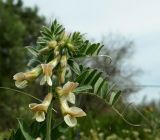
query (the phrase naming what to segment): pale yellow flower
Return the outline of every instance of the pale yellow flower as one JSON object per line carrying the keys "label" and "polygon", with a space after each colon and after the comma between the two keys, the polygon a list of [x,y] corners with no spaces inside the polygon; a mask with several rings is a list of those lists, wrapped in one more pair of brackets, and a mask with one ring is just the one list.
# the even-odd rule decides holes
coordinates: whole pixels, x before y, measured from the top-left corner
{"label": "pale yellow flower", "polygon": [[25,88],[27,86],[28,82],[29,81],[30,81],[38,77],[41,72],[41,70],[42,70],[40,66],[37,66],[37,67],[31,70],[32,71],[24,72],[20,72],[14,75],[13,78],[15,81],[15,83],[16,87],[21,88]]}
{"label": "pale yellow flower", "polygon": [[40,85],[43,85],[47,82],[48,85],[51,86],[52,86],[52,79],[51,78],[53,69],[55,68],[59,61],[60,57],[58,55],[56,58],[51,61],[47,64],[41,64],[41,65],[43,72],[44,76],[42,78],[40,82]]}
{"label": "pale yellow flower", "polygon": [[43,85],[47,82],[48,85],[52,86],[52,82],[51,78],[53,69],[53,66],[50,64],[41,64],[41,65],[43,72],[44,76],[42,78],[40,82],[40,85]]}
{"label": "pale yellow flower", "polygon": [[61,107],[62,112],[64,116],[64,120],[65,122],[69,127],[73,127],[77,125],[77,121],[76,117],[81,117],[86,116],[86,113],[80,108],[73,106],[75,107],[69,107],[66,100],[60,99]]}
{"label": "pale yellow flower", "polygon": [[72,82],[68,81],[63,87],[58,87],[57,86],[56,91],[60,97],[60,98],[64,98],[63,99],[68,101],[73,104],[75,104],[75,96],[73,92],[79,84],[77,83]]}
{"label": "pale yellow flower", "polygon": [[29,108],[34,112],[35,112],[35,114],[33,118],[37,119],[36,120],[36,121],[41,122],[45,120],[45,113],[47,113],[47,111],[52,99],[52,93],[48,93],[47,95],[41,104],[33,103],[29,104]]}

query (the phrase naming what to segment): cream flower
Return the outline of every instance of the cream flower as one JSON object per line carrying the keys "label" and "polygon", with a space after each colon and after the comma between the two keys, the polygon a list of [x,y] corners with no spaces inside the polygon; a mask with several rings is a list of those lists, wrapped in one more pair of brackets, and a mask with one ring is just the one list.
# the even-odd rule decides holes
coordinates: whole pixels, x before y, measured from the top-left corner
{"label": "cream flower", "polygon": [[66,100],[60,100],[61,105],[61,109],[64,116],[64,120],[69,127],[73,127],[77,125],[77,121],[76,117],[81,117],[86,116],[86,114],[81,108],[75,107],[69,107]]}
{"label": "cream flower", "polygon": [[75,96],[73,92],[74,90],[79,84],[77,83],[72,82],[68,81],[63,87],[62,89],[62,87],[58,87],[56,88],[56,92],[57,92],[61,99],[66,100],[73,104],[75,104]]}
{"label": "cream flower", "polygon": [[50,64],[41,64],[41,65],[43,72],[44,76],[42,78],[40,82],[40,85],[43,85],[47,82],[48,85],[52,86],[52,82],[51,78],[53,69],[53,66]]}
{"label": "cream flower", "polygon": [[59,61],[60,57],[59,56],[57,57],[51,61],[47,64],[41,64],[41,65],[43,72],[44,76],[42,78],[40,82],[40,85],[43,85],[47,82],[48,85],[51,86],[52,86],[52,79],[51,79],[53,68],[55,68]]}
{"label": "cream flower", "polygon": [[33,118],[37,119],[36,120],[36,121],[41,122],[45,120],[45,113],[47,113],[47,111],[52,99],[52,93],[48,93],[44,100],[41,104],[33,103],[29,104],[29,108],[34,112],[35,112],[35,114]]}
{"label": "cream flower", "polygon": [[34,79],[40,75],[38,74],[40,74],[42,69],[40,68],[42,67],[38,66],[37,67],[31,70],[32,71],[24,72],[20,72],[14,75],[13,78],[15,81],[15,83],[16,87],[21,88],[21,89],[26,87],[28,83],[28,81],[30,81]]}

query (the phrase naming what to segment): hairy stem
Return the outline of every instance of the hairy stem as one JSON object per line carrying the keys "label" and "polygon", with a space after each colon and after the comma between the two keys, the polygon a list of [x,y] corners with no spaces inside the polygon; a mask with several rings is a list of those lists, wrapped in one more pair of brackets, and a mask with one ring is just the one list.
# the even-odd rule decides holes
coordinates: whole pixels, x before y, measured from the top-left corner
{"label": "hairy stem", "polygon": [[[52,116],[52,110],[53,102],[53,98],[48,108],[47,114],[46,125],[46,140],[51,140],[51,130]],[[49,93],[52,93],[52,87],[49,87],[48,90]]]}
{"label": "hairy stem", "polygon": [[48,109],[47,113],[47,117],[46,124],[47,122],[46,127],[46,140],[51,140],[51,129],[52,115],[52,109],[53,101],[52,101]]}

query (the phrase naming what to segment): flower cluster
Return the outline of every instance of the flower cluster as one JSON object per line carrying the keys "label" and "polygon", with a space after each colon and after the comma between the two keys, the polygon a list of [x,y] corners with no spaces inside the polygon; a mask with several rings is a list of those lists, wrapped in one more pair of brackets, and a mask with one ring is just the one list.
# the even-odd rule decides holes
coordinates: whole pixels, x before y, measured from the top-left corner
{"label": "flower cluster", "polygon": [[69,107],[68,102],[73,103],[71,104],[75,104],[75,96],[73,92],[74,90],[78,85],[78,83],[76,83],[68,81],[63,87],[58,87],[56,88],[56,92],[57,92],[60,98],[59,97],[60,101],[61,109],[64,116],[64,120],[68,126],[73,127],[77,124],[76,116],[77,117],[87,116],[86,115],[86,113],[81,109],[77,107],[73,106],[74,107]]}
{"label": "flower cluster", "polygon": [[[54,40],[50,40],[45,47],[38,50],[38,54],[41,55],[47,54],[51,53],[52,55],[51,59],[46,59],[45,63],[38,64],[37,66],[29,71],[25,72],[20,72],[14,75],[13,78],[15,82],[16,87],[21,88],[21,89],[26,87],[30,81],[36,80],[38,78],[40,82],[40,85],[44,85],[46,84],[51,87],[52,91],[47,94],[42,103],[38,104],[37,103],[33,103],[29,104],[29,108],[35,113],[34,117],[36,121],[41,122],[45,120],[45,113],[47,113],[48,108],[51,102],[52,102],[52,98],[56,93],[58,96],[61,110],[64,117],[64,120],[69,127],[74,127],[77,123],[76,117],[79,117],[86,116],[86,114],[83,110],[79,108],[74,106],[71,106],[67,103],[75,104],[75,96],[73,92],[79,84],[75,82],[71,82],[66,79],[66,71],[69,67],[68,64],[68,60],[70,56],[70,52],[74,52],[75,50],[72,44],[68,42],[67,43],[67,39],[66,34],[64,34],[60,41]],[[56,83],[53,83],[53,79],[54,81]]]}
{"label": "flower cluster", "polygon": [[40,83],[40,85],[44,85],[47,82],[48,85],[51,86],[52,86],[52,82],[51,78],[53,70],[57,65],[59,63],[60,57],[61,56],[57,56],[57,57],[53,59],[53,60],[46,64],[42,64],[38,65],[35,69],[34,67],[31,71],[24,72],[20,72],[14,75],[13,78],[15,81],[15,83],[16,87],[21,88],[25,88],[27,86],[28,82],[33,80],[37,78],[39,78],[37,77],[41,75],[42,72],[42,77]]}

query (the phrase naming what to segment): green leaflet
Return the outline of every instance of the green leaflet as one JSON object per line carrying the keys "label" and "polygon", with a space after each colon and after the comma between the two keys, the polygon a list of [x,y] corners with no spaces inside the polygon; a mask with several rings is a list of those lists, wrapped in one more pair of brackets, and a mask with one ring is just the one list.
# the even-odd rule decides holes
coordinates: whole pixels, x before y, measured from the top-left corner
{"label": "green leaflet", "polygon": [[78,87],[73,91],[76,93],[84,92],[85,91],[93,89],[91,88],[93,87],[89,85],[86,85]]}
{"label": "green leaflet", "polygon": [[36,48],[29,46],[24,47],[34,56],[36,57],[40,54],[39,53],[36,49]]}
{"label": "green leaflet", "polygon": [[40,61],[39,60],[35,58],[36,59],[30,59],[27,65],[29,67],[33,67],[33,68],[37,66],[39,63],[40,65]]}
{"label": "green leaflet", "polygon": [[72,71],[78,75],[81,73],[79,66],[76,62],[70,59],[68,60],[68,64],[69,64]]}
{"label": "green leaflet", "polygon": [[[81,65],[80,64],[79,68],[78,68],[78,64],[76,68],[77,69],[79,69],[81,72],[77,75],[78,77],[74,80],[79,83],[81,87],[86,86],[84,85],[88,85],[92,87],[89,91],[92,95],[94,94],[107,102],[112,105],[116,102],[118,98],[121,93],[120,91],[116,92],[117,93],[110,91],[113,93],[109,94],[110,92],[109,90],[110,88],[107,80],[101,76],[102,74],[102,72],[100,72],[96,69],[88,68],[86,68]],[[73,71],[76,71],[74,70],[75,68],[73,67],[72,66]],[[106,98],[109,96],[109,99]],[[85,87],[84,90],[85,92]]]}
{"label": "green leaflet", "polygon": [[117,91],[119,92],[112,92],[110,98],[109,103],[110,105],[114,105],[115,103],[118,99],[121,93],[121,91]]}
{"label": "green leaflet", "polygon": [[87,71],[82,72],[81,75],[78,76],[75,81],[79,83],[81,86],[81,82],[82,84],[87,76],[88,76],[89,72],[90,71],[85,70]]}

